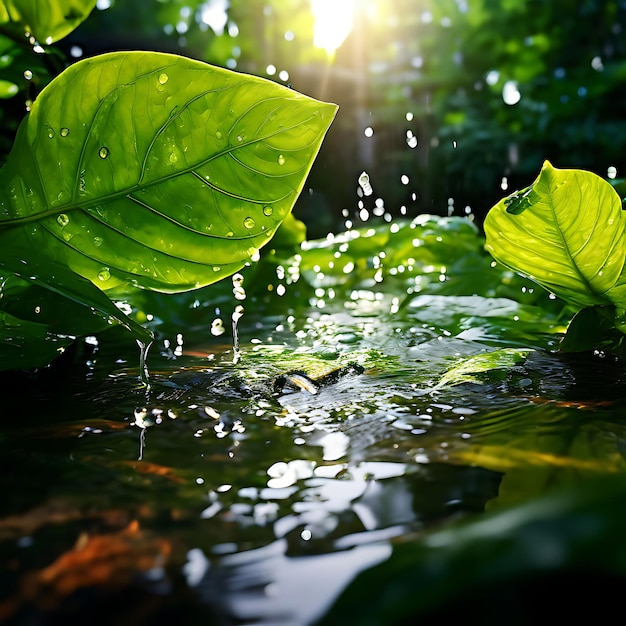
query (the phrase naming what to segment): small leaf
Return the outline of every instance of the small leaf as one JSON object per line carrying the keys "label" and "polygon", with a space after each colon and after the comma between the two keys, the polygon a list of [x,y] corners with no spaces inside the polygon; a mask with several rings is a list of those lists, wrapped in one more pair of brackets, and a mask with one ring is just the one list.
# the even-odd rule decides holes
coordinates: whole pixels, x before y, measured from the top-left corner
{"label": "small leaf", "polygon": [[96,0],[47,0],[43,2],[39,0],[0,0],[0,23],[6,23],[15,24],[14,29],[17,33],[22,35],[27,32],[34,36],[37,41],[48,45],[65,37],[89,16],[96,4]]}
{"label": "small leaf", "polygon": [[527,276],[561,298],[580,307],[611,303],[610,289],[614,287],[623,268],[626,249],[626,217],[622,211],[619,197],[610,184],[594,174],[579,170],[559,170],[546,162],[534,183],[511,203],[511,196],[502,200],[490,210],[485,220],[486,248],[494,258],[506,266]]}
{"label": "small leaf", "polygon": [[450,386],[465,383],[478,383],[482,382],[480,375],[488,374],[494,370],[508,369],[525,361],[529,354],[535,351],[531,349],[505,348],[490,352],[476,355],[462,361],[445,372],[433,390],[437,390],[445,386]]}
{"label": "small leaf", "polygon": [[0,99],[8,99],[14,96],[19,92],[19,88],[16,84],[11,81],[0,79]]}
{"label": "small leaf", "polygon": [[0,240],[1,254],[15,256],[11,245],[20,229],[39,251],[107,290],[124,284],[173,293],[214,283],[242,268],[267,243],[293,206],[337,108],[263,79],[242,75],[175,55],[141,52],[103,54],[72,65],[42,91],[18,132],[14,147],[0,175]]}

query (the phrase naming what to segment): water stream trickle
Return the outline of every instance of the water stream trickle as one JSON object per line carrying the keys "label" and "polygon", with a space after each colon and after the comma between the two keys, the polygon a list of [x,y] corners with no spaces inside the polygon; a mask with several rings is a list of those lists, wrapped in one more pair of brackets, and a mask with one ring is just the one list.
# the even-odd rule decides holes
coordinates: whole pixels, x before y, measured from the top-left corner
{"label": "water stream trickle", "polygon": [[152,342],[146,344],[137,338],[137,343],[139,347],[140,352],[139,361],[139,380],[147,387],[145,388],[150,389],[149,372],[147,365],[147,355]]}

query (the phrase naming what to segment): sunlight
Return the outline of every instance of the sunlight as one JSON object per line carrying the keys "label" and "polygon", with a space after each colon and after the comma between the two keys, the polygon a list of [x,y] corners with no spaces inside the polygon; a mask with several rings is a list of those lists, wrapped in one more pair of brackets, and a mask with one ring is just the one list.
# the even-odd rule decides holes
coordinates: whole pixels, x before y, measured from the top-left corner
{"label": "sunlight", "polygon": [[355,0],[311,0],[311,10],[314,20],[314,47],[325,49],[330,56],[338,49],[350,33],[353,27],[355,10]]}

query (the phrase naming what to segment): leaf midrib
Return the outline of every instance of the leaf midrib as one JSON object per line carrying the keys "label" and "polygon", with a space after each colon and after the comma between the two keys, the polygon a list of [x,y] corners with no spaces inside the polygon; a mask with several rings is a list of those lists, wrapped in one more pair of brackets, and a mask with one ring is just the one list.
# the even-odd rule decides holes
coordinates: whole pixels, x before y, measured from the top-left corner
{"label": "leaf midrib", "polygon": [[[9,227],[31,223],[66,212],[87,209],[132,195],[136,191],[150,188],[177,177],[194,172],[195,169],[203,166],[225,155],[233,153],[238,150],[289,131],[306,124],[314,119],[315,113],[304,120],[290,126],[276,130],[261,137],[257,137],[226,148],[195,164],[149,182],[141,184],[137,183],[122,190],[79,203],[75,201],[26,216],[4,220],[0,220],[0,228]],[[156,134],[160,133],[175,117],[170,117],[167,122]],[[78,168],[79,174],[82,164],[82,156],[84,152],[85,140],[81,153],[81,162]],[[42,183],[37,160],[36,160],[40,180]],[[153,143],[152,141],[146,155],[148,155]],[[144,173],[144,167],[142,166],[141,178]],[[215,235],[206,234],[206,235],[215,237]],[[181,106],[181,112],[185,109]],[[46,188],[42,186],[42,190]]]}

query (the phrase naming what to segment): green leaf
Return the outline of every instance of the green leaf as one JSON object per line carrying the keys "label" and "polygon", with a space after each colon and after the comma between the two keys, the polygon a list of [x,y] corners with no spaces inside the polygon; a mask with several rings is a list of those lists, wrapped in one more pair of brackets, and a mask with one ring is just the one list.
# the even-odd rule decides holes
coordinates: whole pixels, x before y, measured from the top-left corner
{"label": "green leaf", "polygon": [[19,92],[19,88],[16,84],[11,81],[0,79],[0,99],[7,99],[12,97]]}
{"label": "green leaf", "polygon": [[[113,319],[120,323],[136,337],[141,343],[150,343],[153,338],[151,332],[127,316],[99,289],[89,281],[54,261],[39,254],[35,249],[13,247],[12,252],[15,256],[0,256],[0,270],[4,273],[12,274],[19,277],[28,282],[44,288],[88,308],[93,314],[105,319]],[[66,328],[62,329],[64,333],[69,333],[75,322],[68,320]],[[100,327],[102,323],[94,321],[94,326]]]}
{"label": "green leaf", "polygon": [[599,349],[606,350],[616,354],[624,354],[624,334],[615,323],[620,321],[617,317],[617,312],[614,307],[596,307],[583,308],[573,317],[559,346],[560,350],[564,352],[581,352]]}
{"label": "green leaf", "polygon": [[486,248],[494,258],[506,266],[527,276],[561,298],[580,307],[611,303],[611,296],[607,293],[615,284],[622,271],[626,249],[625,218],[619,197],[610,184],[594,174],[585,171],[556,169],[546,161],[538,177],[529,189],[502,200],[490,210],[485,220]]}
{"label": "green leaf", "polygon": [[336,111],[336,105],[321,103],[270,81],[217,68],[179,56],[144,52],[110,53],[75,63],[43,90],[19,130],[15,145],[0,175],[0,246],[3,254],[14,256],[12,245],[18,231],[40,251],[105,289],[128,285],[169,292],[183,291],[210,284],[241,269],[268,241],[291,210]]}
{"label": "green leaf", "polygon": [[73,337],[60,336],[49,333],[46,325],[22,320],[0,310],[0,371],[12,369],[27,369],[45,366],[64,351],[66,346],[73,342]]}
{"label": "green leaf", "polygon": [[476,355],[462,361],[445,372],[440,379],[434,389],[465,383],[478,383],[482,382],[480,375],[487,374],[495,370],[509,369],[524,362],[530,353],[535,351],[531,349],[505,348],[490,352]]}
{"label": "green leaf", "polygon": [[39,0],[0,0],[0,24],[11,24],[16,33],[22,35],[26,32],[31,34],[39,42],[48,45],[65,37],[89,16],[96,4],[96,0],[47,0],[43,2]]}

